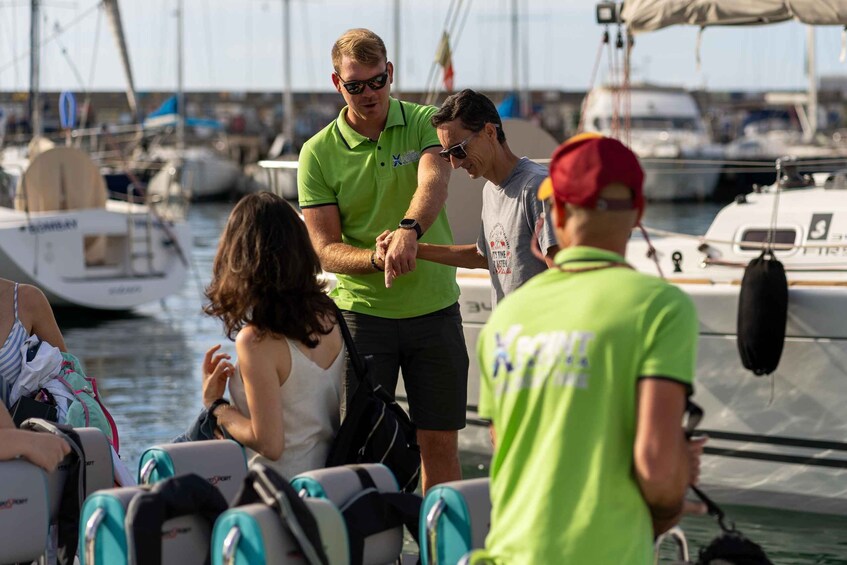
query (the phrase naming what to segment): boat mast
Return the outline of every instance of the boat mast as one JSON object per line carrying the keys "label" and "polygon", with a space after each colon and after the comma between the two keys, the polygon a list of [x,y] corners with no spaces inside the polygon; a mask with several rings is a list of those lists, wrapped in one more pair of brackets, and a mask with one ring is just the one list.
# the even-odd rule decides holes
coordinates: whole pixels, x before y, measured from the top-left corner
{"label": "boat mast", "polygon": [[283,71],[283,94],[282,98],[283,108],[282,112],[283,126],[283,135],[286,143],[293,147],[294,139],[294,110],[292,86],[291,71],[291,41],[290,37],[291,33],[290,0],[283,0],[282,20],[283,32],[283,62],[284,66]]}
{"label": "boat mast", "polygon": [[129,107],[136,120],[140,123],[140,117],[133,77],[128,52],[127,45],[123,30],[119,7],[117,0],[104,0],[104,6],[118,49],[126,81],[127,87],[126,93]]}
{"label": "boat mast", "polygon": [[185,147],[185,131],[184,127],[185,107],[185,100],[183,78],[183,20],[184,0],[178,0],[176,13],[177,25],[177,128],[177,148],[182,151]]}
{"label": "boat mast", "polygon": [[806,40],[807,62],[808,94],[807,109],[807,118],[809,127],[805,134],[805,141],[812,142],[818,129],[818,91],[816,65],[816,42],[814,25],[806,25],[807,36]]}
{"label": "boat mast", "polygon": [[43,132],[43,128],[41,112],[40,89],[40,0],[31,0],[30,43],[30,77],[29,106],[30,124],[33,137],[40,136]]}
{"label": "boat mast", "polygon": [[511,55],[512,75],[512,91],[514,95],[518,97],[520,111],[522,112],[523,108],[523,102],[520,89],[519,80],[519,33],[518,0],[512,0],[511,21],[511,43],[512,51]]}
{"label": "boat mast", "polygon": [[[394,28],[394,57],[396,62],[401,63],[401,32],[400,25],[401,21],[400,14],[400,10],[401,0],[394,0],[393,26]],[[399,99],[401,90],[398,76],[395,74],[391,88],[393,96]]]}

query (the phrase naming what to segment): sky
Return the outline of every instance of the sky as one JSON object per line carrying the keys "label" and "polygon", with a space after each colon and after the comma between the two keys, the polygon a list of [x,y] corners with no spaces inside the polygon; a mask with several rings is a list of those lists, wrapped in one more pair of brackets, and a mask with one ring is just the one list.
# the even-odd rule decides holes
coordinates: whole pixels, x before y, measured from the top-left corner
{"label": "sky", "polygon": [[[368,27],[383,37],[396,70],[395,90],[426,90],[439,40],[450,13],[467,14],[454,27],[451,37],[456,88],[503,90],[516,86],[535,89],[582,91],[609,79],[609,56],[604,54],[595,76],[594,69],[603,28],[594,21],[594,0],[464,0],[461,10],[450,10],[459,0],[290,0],[292,85],[293,91],[330,91],[330,49],[336,38],[348,28]],[[706,30],[701,39],[699,67],[697,63],[697,29],[682,26],[637,36],[633,53],[633,80],[667,85],[718,90],[802,89],[806,87],[805,58],[806,27],[793,22],[768,26]],[[184,88],[188,91],[280,91],[284,88],[283,0],[184,0]],[[42,56],[42,90],[123,90],[125,84],[111,33],[96,0],[42,0],[45,44]],[[177,0],[119,0],[136,87],[140,91],[177,89]],[[0,92],[28,89],[29,0],[0,0]],[[841,29],[821,27],[816,29],[817,76],[847,75],[847,64],[840,62]],[[513,58],[512,5],[518,4],[518,56]],[[400,38],[395,38],[394,13],[399,5]]]}

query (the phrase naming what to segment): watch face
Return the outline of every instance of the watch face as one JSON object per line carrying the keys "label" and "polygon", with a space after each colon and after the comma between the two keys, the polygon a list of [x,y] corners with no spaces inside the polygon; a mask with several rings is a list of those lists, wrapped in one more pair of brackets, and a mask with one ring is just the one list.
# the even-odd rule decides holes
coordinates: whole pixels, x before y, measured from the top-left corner
{"label": "watch face", "polygon": [[417,223],[417,221],[413,219],[402,219],[400,223],[400,226],[407,228],[413,228]]}

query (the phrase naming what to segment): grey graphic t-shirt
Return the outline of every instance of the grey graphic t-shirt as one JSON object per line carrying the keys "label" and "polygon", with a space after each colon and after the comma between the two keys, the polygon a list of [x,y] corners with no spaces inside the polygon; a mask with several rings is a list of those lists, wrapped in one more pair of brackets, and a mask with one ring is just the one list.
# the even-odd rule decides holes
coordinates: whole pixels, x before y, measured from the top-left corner
{"label": "grey graphic t-shirt", "polygon": [[539,235],[539,244],[542,255],[546,255],[548,248],[556,244],[547,206],[536,198],[537,189],[548,173],[547,168],[523,157],[500,187],[488,181],[482,190],[482,217],[481,230],[477,243],[478,251],[487,259],[492,281],[492,307],[509,292],[516,289],[533,276],[545,270],[548,266],[534,255],[531,248],[537,219],[545,212],[545,223]]}

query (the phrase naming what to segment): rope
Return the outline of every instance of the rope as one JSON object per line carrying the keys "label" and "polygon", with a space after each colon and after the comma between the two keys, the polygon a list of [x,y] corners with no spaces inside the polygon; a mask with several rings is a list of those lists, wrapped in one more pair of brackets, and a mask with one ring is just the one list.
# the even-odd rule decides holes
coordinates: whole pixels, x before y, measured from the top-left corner
{"label": "rope", "polygon": [[607,25],[600,40],[595,58],[595,62],[593,68],[587,91],[581,106],[580,117],[578,125],[577,132],[582,132],[584,129],[585,111],[594,86],[601,61],[603,49],[609,42],[609,34],[608,27]]}
{"label": "rope", "polygon": [[[99,9],[101,5],[100,1],[93,6],[72,20],[66,25],[62,26],[58,31],[54,31],[54,33],[41,41],[40,47],[44,47],[61,34],[67,31],[72,27],[81,21],[95,10]],[[15,57],[10,61],[0,66],[0,73],[17,64],[18,61],[23,60],[30,55],[29,49],[19,56]]]}
{"label": "rope", "polygon": [[[777,188],[775,192],[771,217],[771,222],[768,231],[766,240],[767,246],[764,250],[773,256],[773,250],[774,238],[777,227],[777,220],[780,194],[782,192],[779,188],[779,182],[777,182]],[[778,166],[778,174],[782,169]]]}
{"label": "rope", "polygon": [[[79,127],[84,130],[87,127],[89,118],[91,114],[91,93],[95,76],[97,57],[99,52],[100,26],[103,12],[102,10],[98,12],[96,23],[94,37],[94,46],[92,52],[92,58],[89,75],[89,81],[83,105],[84,111],[82,121]],[[78,143],[81,145],[81,138]]]}
{"label": "rope", "polygon": [[[456,39],[454,33],[460,18],[460,14],[465,0],[452,0],[445,18],[443,33],[447,33],[448,39]],[[438,95],[438,73],[439,61],[433,60],[428,78],[426,84],[426,93],[425,104],[429,105],[433,105]],[[464,20],[461,26],[464,27]],[[439,49],[441,45],[439,39]],[[451,47],[451,52],[453,51],[453,47]],[[470,3],[467,4],[469,9]]]}
{"label": "rope", "polygon": [[633,37],[627,30],[626,39],[626,43],[624,49],[624,80],[625,112],[625,143],[627,147],[631,147],[631,68],[631,54],[634,43]]}

